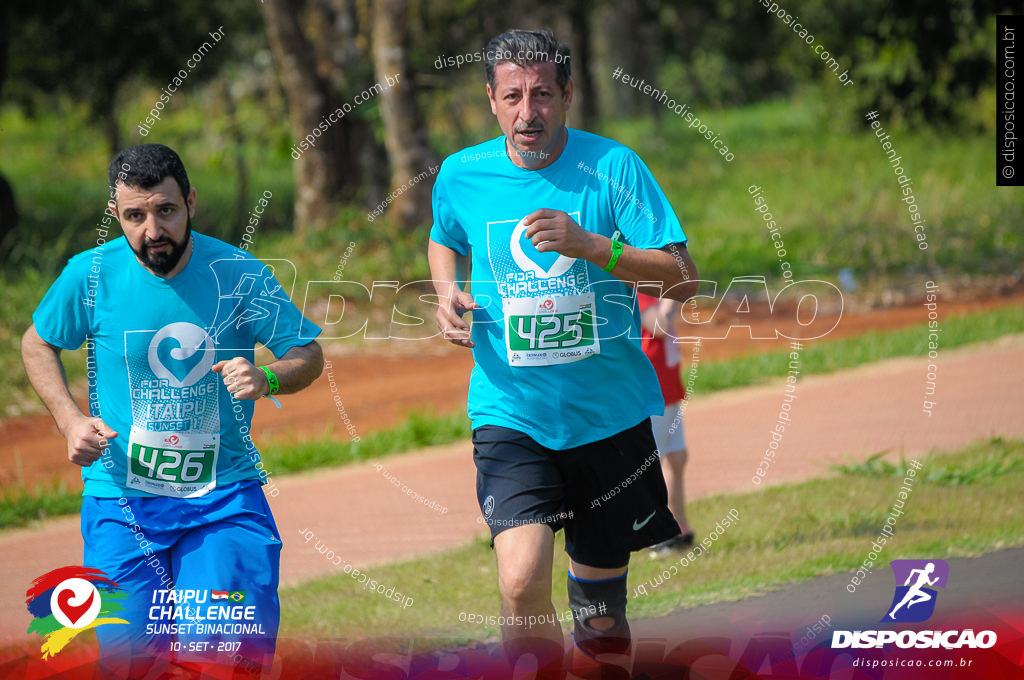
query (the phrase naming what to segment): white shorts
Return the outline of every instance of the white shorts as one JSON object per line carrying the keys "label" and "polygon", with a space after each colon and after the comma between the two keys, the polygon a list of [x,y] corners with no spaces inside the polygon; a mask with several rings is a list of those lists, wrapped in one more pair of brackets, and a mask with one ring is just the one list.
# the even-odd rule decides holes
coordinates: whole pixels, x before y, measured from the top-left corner
{"label": "white shorts", "polygon": [[664,416],[651,416],[652,426],[659,453],[662,457],[666,454],[681,451],[687,449],[682,414],[679,401],[665,406]]}

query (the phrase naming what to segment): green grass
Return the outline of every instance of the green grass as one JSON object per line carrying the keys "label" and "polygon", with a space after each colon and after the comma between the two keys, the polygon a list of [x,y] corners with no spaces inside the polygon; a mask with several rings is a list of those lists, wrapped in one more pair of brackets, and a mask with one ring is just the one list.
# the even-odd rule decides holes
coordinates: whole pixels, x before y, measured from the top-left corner
{"label": "green grass", "polygon": [[833,280],[839,269],[850,268],[861,279],[898,280],[908,273],[930,272],[929,255],[944,274],[976,275],[1018,271],[1024,255],[1024,232],[1017,228],[1024,217],[1024,202],[996,188],[991,180],[990,135],[975,133],[954,134],[926,128],[902,129],[886,126],[906,172],[913,180],[914,197],[926,222],[929,250],[919,250],[901,193],[878,141],[869,129],[848,130],[845,116],[836,116],[837,98],[809,92],[789,100],[777,100],[734,109],[696,112],[735,154],[734,161],[726,164],[707,140],[669,112],[658,122],[647,120],[606,123],[601,132],[633,148],[650,167],[669,198],[691,240],[689,247],[703,278],[724,281],[743,275],[779,276],[781,272],[771,241],[747,189],[752,185],[760,186],[777,224],[796,278],[815,277]]}
{"label": "green grass", "polygon": [[[992,449],[989,455],[969,468],[963,468],[953,464],[939,464],[931,465],[919,475],[919,479],[929,483],[944,485],[972,484],[982,481],[993,481],[1005,475],[1024,470],[1024,459],[1003,457],[998,449]],[[904,478],[908,465],[908,460],[901,456],[899,465],[883,458],[888,451],[884,451],[873,455],[862,461],[830,466],[836,472],[846,475],[879,479],[892,478]]]}
{"label": "green grass", "polygon": [[[863,563],[895,500],[905,472],[894,470],[879,474],[847,473],[794,485],[772,487],[745,494],[718,495],[688,504],[688,515],[701,541],[733,507],[739,512],[739,521],[723,531],[711,548],[655,587],[662,572],[679,558],[652,561],[639,553],[630,565],[629,615],[633,617],[650,617],[701,604],[745,598],[783,584],[853,570]],[[370,577],[414,599],[406,610],[383,597],[364,590],[351,576],[341,573],[282,590],[282,636],[300,638],[321,637],[428,636],[445,644],[497,638],[497,627],[459,622],[459,612],[496,615],[499,607],[494,557],[485,540],[477,538],[460,547],[417,560],[366,568]],[[873,577],[877,579],[888,560],[919,555],[941,558],[977,555],[991,550],[1024,545],[1024,529],[1019,521],[1023,503],[1018,489],[1024,481],[1024,441],[993,439],[950,453],[919,458],[923,464],[893,536],[884,547]],[[557,540],[552,596],[557,612],[566,612],[565,577],[567,561],[560,536]],[[285,536],[286,549],[316,555],[316,544]],[[345,545],[328,547],[344,558]],[[644,584],[647,595],[636,589]]]}
{"label": "green grass", "polygon": [[281,439],[260,447],[265,466],[273,474],[287,474],[327,466],[337,466],[387,455],[465,439],[471,435],[470,422],[462,410],[453,414],[436,416],[416,412],[412,413],[397,427],[371,433],[357,441],[340,441],[330,430],[321,438],[313,440],[297,438]]}
{"label": "green grass", "polygon": [[25,525],[32,521],[58,516],[79,513],[81,506],[81,492],[71,489],[67,483],[62,480],[55,480],[45,484],[38,484],[31,488],[18,485],[0,490],[0,529]]}
{"label": "green grass", "polygon": [[[823,339],[804,342],[800,354],[801,375],[822,374],[897,357],[927,355],[928,331],[926,322],[895,330],[872,331],[831,341],[826,335]],[[699,394],[750,385],[787,374],[789,354],[787,350],[731,358],[723,361],[711,361],[697,365],[694,391]],[[940,320],[940,353],[967,344],[989,341],[1009,334],[1024,333],[1024,306],[1005,306],[993,310],[947,317]],[[684,379],[688,379],[690,368],[685,360],[682,367]]]}

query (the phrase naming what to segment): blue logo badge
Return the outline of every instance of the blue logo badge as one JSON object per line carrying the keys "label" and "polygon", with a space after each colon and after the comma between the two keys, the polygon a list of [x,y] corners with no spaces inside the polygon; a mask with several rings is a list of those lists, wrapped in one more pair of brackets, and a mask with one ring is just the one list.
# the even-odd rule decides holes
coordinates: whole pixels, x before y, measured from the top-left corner
{"label": "blue logo badge", "polygon": [[936,559],[912,560],[891,560],[896,586],[892,602],[882,622],[923,622],[932,616],[937,598],[936,588],[946,588],[949,569],[947,561]]}

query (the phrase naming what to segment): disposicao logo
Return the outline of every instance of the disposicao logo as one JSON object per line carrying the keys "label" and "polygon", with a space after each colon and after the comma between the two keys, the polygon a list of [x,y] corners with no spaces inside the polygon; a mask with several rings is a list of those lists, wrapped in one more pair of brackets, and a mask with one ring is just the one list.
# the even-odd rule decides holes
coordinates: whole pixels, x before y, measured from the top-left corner
{"label": "disposicao logo", "polygon": [[[890,561],[896,583],[893,599],[880,623],[909,623],[926,621],[933,615],[938,596],[937,588],[946,588],[950,565],[943,560],[935,559],[913,560],[907,559]],[[900,648],[990,648],[997,642],[995,631],[985,630],[976,633],[971,629],[958,630],[866,630],[858,631],[834,630],[831,648],[880,648],[893,643]]]}
{"label": "disposicao logo", "polygon": [[78,566],[69,566],[56,569],[35,579],[26,594],[27,609],[34,617],[26,633],[35,633],[45,638],[41,648],[43,660],[59,652],[81,632],[107,624],[128,624],[125,620],[110,616],[115,612],[125,609],[120,601],[128,595],[100,569]]}
{"label": "disposicao logo", "polygon": [[892,602],[888,612],[881,622],[922,622],[931,617],[934,612],[938,592],[932,587],[946,588],[949,570],[948,563],[943,560],[911,560],[895,560],[890,563],[897,584]]}

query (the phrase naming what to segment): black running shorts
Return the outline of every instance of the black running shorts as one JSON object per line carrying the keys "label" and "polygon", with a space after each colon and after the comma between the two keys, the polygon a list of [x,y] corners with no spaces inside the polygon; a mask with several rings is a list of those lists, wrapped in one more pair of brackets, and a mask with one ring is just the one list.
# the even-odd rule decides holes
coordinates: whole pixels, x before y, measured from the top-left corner
{"label": "black running shorts", "polygon": [[649,419],[606,439],[570,449],[554,450],[543,447],[526,434],[509,428],[487,425],[473,431],[474,459],[477,469],[477,494],[482,513],[493,537],[505,530],[526,524],[542,523],[557,531],[564,528],[566,551],[576,563],[599,568],[618,568],[628,564],[630,552],[664,541],[680,533],[679,527],[667,506],[667,492]]}

